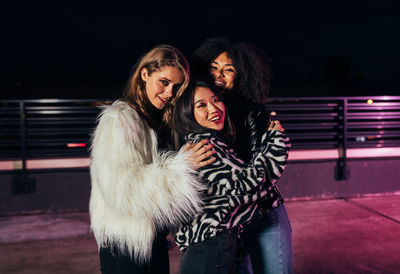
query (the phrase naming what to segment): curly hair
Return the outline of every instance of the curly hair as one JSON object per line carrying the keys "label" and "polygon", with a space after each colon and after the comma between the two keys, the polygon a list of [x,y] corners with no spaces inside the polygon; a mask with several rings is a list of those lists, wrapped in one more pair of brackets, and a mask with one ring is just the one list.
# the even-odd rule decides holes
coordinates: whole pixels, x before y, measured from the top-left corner
{"label": "curly hair", "polygon": [[269,59],[261,49],[251,44],[240,42],[233,43],[228,39],[224,37],[207,38],[193,53],[191,61],[191,67],[193,76],[202,78],[213,83],[212,77],[209,71],[210,63],[219,56],[222,52],[226,52],[228,56],[232,60],[237,72],[235,79],[234,86],[232,90],[233,94],[240,98],[244,98],[253,102],[264,104],[267,100],[269,95],[271,76]]}

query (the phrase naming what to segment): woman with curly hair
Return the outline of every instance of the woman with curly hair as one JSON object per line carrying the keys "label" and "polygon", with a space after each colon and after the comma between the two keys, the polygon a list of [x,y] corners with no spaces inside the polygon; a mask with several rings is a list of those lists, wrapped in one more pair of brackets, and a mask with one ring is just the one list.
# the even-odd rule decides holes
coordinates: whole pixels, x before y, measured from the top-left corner
{"label": "woman with curly hair", "polygon": [[[265,107],[269,94],[270,84],[270,72],[269,61],[265,54],[256,46],[241,42],[233,43],[224,37],[206,39],[194,52],[191,62],[192,73],[194,77],[202,77],[207,79],[219,89],[222,99],[231,115],[232,121],[238,131],[233,146],[241,158],[248,162],[253,152],[258,150],[261,142],[261,136],[269,126],[279,124],[279,121],[270,121],[270,116]],[[283,170],[277,173],[271,173],[275,180],[270,186],[272,190],[270,194],[261,198],[256,203],[256,212],[250,221],[242,226],[243,230],[240,234],[242,248],[240,252],[243,256],[243,261],[237,268],[239,273],[291,273],[293,269],[292,260],[293,254],[290,222],[284,204],[284,200],[275,183]],[[275,160],[273,155],[270,160]]]}

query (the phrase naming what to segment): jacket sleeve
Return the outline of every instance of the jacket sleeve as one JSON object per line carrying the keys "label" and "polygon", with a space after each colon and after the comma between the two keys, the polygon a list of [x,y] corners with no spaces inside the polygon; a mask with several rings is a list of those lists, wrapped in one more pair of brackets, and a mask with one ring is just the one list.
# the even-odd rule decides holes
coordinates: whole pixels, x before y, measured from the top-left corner
{"label": "jacket sleeve", "polygon": [[245,117],[245,127],[248,131],[249,137],[249,144],[248,144],[251,155],[256,152],[260,149],[260,143],[261,137],[268,127],[270,122],[270,116],[263,105],[254,103],[246,103],[247,110],[248,108],[247,113]]}
{"label": "jacket sleeve", "polygon": [[[280,176],[286,166],[288,157],[288,151],[290,147],[289,139],[282,132],[274,130],[265,132],[261,140],[259,150],[253,154],[253,158],[248,165],[239,165],[234,162],[241,161],[236,159],[231,150],[224,144],[216,142],[214,148],[219,151],[223,151],[230,156],[218,160],[230,166],[229,172],[232,173],[232,178],[226,180],[226,193],[229,197],[231,206],[237,207],[239,205],[243,205],[257,200],[266,195],[272,190],[272,186]],[[216,170],[215,174],[219,174],[214,177],[221,179],[223,172]],[[224,176],[230,176],[228,173]],[[224,155],[220,153],[216,155]]]}
{"label": "jacket sleeve", "polygon": [[109,209],[113,211],[118,216],[130,215],[154,220],[155,226],[165,226],[178,224],[200,210],[202,204],[200,194],[203,187],[197,180],[197,176],[188,163],[186,153],[182,151],[175,153],[169,152],[157,153],[157,139],[154,133],[138,115],[128,107],[120,108],[112,106],[102,113],[92,139],[91,154],[92,162],[91,167],[92,187],[97,187]]}
{"label": "jacket sleeve", "polygon": [[267,177],[267,183],[275,184],[281,175],[287,163],[288,153],[291,146],[288,137],[283,132],[275,131],[267,131],[270,120],[270,116],[264,105],[254,103],[246,104],[248,110],[245,121],[245,128],[247,128],[249,133],[249,148],[253,161],[257,158],[259,153],[267,154],[269,159],[265,160],[265,169]]}
{"label": "jacket sleeve", "polygon": [[[253,162],[263,162],[267,178],[266,179],[267,184],[275,184],[282,174],[287,165],[288,157],[291,146],[290,139],[284,132],[276,130],[268,130],[262,135],[260,143],[260,151],[253,153]],[[259,156],[261,154],[265,156],[261,158]]]}
{"label": "jacket sleeve", "polygon": [[253,157],[249,165],[243,170],[240,173],[239,179],[232,182],[234,183],[233,190],[230,194],[230,206],[244,205],[255,201],[265,196],[269,196],[269,191],[273,191],[273,186],[281,176],[287,164],[289,151],[291,147],[290,140],[283,132],[276,130],[269,130],[262,135],[259,151],[254,152]]}

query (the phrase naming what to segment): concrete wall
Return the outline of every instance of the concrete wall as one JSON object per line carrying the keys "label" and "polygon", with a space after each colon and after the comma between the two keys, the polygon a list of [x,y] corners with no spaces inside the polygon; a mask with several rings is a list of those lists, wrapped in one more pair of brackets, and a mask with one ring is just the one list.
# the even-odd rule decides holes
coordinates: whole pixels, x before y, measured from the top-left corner
{"label": "concrete wall", "polygon": [[400,191],[400,158],[371,158],[367,159],[349,159],[347,163],[349,174],[348,180],[335,180],[336,160],[296,161],[290,162],[281,178],[278,182],[278,186],[285,198],[310,199],[344,197],[349,197],[370,194],[382,194]]}
{"label": "concrete wall", "polygon": [[[279,188],[286,199],[312,199],[359,196],[369,194],[380,194],[400,192],[400,158],[372,158],[368,159],[347,160],[350,176],[347,180],[335,180],[335,174],[336,160],[302,161],[290,161],[288,166],[278,183]],[[26,189],[34,192],[23,194],[15,194],[15,184],[19,182],[15,175],[7,174],[0,174],[0,215],[39,212],[66,211],[75,211],[88,210],[88,203],[90,192],[90,178],[88,169],[78,171],[72,171],[29,173],[29,177],[33,187]]]}
{"label": "concrete wall", "polygon": [[90,176],[87,170],[81,171],[48,172],[42,173],[31,173],[27,176],[34,185],[33,193],[17,194],[13,193],[15,190],[15,184],[18,184],[18,179],[16,175],[6,174],[0,174],[0,215],[19,213],[44,212],[65,211],[75,211],[88,210],[88,203],[90,191]]}

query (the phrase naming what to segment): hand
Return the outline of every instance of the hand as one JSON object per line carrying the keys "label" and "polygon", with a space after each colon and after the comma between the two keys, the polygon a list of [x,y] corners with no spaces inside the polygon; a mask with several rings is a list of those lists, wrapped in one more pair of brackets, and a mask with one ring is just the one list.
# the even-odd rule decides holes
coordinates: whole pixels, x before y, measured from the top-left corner
{"label": "hand", "polygon": [[216,152],[213,148],[213,144],[210,144],[208,139],[203,139],[205,140],[202,140],[196,144],[190,143],[185,144],[184,151],[190,152],[188,157],[194,169],[198,169],[211,163],[215,161],[217,159],[214,157],[209,157],[212,155],[216,153]]}
{"label": "hand", "polygon": [[268,130],[278,130],[284,132],[284,129],[280,122],[277,120],[273,121],[271,121],[269,125]]}

